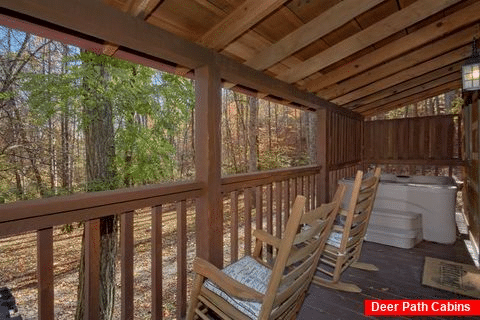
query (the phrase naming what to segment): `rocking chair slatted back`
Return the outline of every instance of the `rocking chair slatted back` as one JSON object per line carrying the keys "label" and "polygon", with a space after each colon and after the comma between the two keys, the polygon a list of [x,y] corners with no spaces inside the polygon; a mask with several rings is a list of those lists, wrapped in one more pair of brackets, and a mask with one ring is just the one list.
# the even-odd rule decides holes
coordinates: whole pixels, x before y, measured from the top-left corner
{"label": "rocking chair slatted back", "polygon": [[[282,238],[280,239],[261,230],[256,230],[253,234],[256,238],[256,245],[251,258],[245,257],[220,271],[207,262],[197,258],[194,264],[194,269],[197,274],[192,292],[191,304],[186,319],[207,318],[208,310],[213,310],[219,317],[227,319],[292,319],[300,308],[311,281],[327,239],[339,210],[341,201],[345,192],[345,186],[339,186],[332,202],[321,206],[309,212],[304,212],[306,198],[299,195],[295,201]],[[252,285],[250,280],[246,280],[237,275],[243,270],[233,272],[237,264],[242,263],[242,259],[251,259],[251,264],[257,264],[252,268],[270,269],[271,273],[268,279],[263,279],[265,287],[264,292],[256,285]],[[273,266],[263,259],[262,251],[266,244],[271,245],[278,250],[273,262]],[[232,277],[228,280],[219,277],[218,272],[227,277]],[[203,270],[200,266],[208,266],[208,270]],[[261,300],[255,295],[262,294]],[[258,309],[258,313],[250,310]]]}
{"label": "rocking chair slatted back", "polygon": [[[380,178],[381,169],[377,168],[371,177],[364,179],[362,170],[357,172],[348,208],[347,210],[341,210],[340,215],[341,219],[337,219],[332,230],[332,234],[323,252],[317,270],[321,272],[325,277],[315,276],[313,283],[343,290],[359,292],[359,288],[353,285],[348,285],[338,284],[342,273],[350,266],[356,264],[360,256],[362,246],[370,218]],[[371,270],[375,270],[375,266],[368,266]]]}

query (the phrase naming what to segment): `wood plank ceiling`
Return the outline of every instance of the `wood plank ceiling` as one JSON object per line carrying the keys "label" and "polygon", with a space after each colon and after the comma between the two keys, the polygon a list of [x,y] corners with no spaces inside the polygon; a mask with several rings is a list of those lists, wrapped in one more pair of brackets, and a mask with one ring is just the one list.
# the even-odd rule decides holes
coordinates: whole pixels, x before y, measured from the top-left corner
{"label": "wood plank ceiling", "polygon": [[[471,43],[474,36],[480,38],[480,0],[259,0],[103,0],[112,6],[141,18],[153,25],[227,56],[268,75],[292,84],[336,104],[367,116],[386,111],[461,87],[461,65],[471,54]],[[189,69],[179,65],[176,70],[180,74],[186,74]]]}

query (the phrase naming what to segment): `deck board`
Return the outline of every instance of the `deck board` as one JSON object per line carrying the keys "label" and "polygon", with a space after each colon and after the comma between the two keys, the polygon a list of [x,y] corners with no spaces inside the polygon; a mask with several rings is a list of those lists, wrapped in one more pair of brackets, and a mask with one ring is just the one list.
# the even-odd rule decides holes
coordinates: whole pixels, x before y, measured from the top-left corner
{"label": "deck board", "polygon": [[[420,242],[414,249],[404,249],[368,242],[364,243],[360,261],[375,264],[379,269],[378,273],[349,268],[342,276],[343,281],[356,283],[362,289],[362,293],[347,293],[312,285],[298,316],[298,320],[321,319],[352,319],[377,318],[363,316],[363,300],[368,299],[473,299],[458,294],[421,285],[424,261],[426,256],[474,265],[463,243],[460,239],[453,245],[445,245],[424,241]],[[456,319],[453,317],[427,317],[431,319]],[[415,317],[416,320],[423,317]]]}

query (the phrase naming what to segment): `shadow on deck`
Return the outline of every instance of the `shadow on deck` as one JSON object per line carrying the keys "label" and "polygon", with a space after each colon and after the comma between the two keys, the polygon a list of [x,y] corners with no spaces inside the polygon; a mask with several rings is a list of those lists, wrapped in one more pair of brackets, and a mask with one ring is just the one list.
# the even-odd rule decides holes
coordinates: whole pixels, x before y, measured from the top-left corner
{"label": "shadow on deck", "polygon": [[[364,242],[360,261],[375,264],[380,270],[376,272],[371,272],[350,268],[342,276],[343,281],[352,282],[360,286],[362,294],[348,293],[312,285],[298,316],[299,320],[340,319],[361,319],[368,318],[363,315],[363,300],[368,299],[474,299],[461,295],[421,285],[424,261],[426,256],[468,264],[473,264],[463,241],[459,240],[453,245],[445,245],[424,241],[420,243],[413,249],[404,249],[368,242]],[[444,319],[451,319],[454,317],[447,317]]]}

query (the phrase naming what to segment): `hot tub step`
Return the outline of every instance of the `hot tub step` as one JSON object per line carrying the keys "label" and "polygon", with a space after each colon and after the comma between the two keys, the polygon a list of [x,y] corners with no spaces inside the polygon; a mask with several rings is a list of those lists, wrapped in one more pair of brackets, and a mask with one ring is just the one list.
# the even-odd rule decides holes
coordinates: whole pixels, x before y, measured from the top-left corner
{"label": "hot tub step", "polygon": [[406,212],[389,209],[382,209],[378,210],[374,210],[371,215],[369,225],[373,225],[381,227],[387,227],[399,229],[410,230],[422,228],[421,214],[410,212]]}
{"label": "hot tub step", "polygon": [[421,228],[413,229],[411,230],[388,227],[383,226],[369,225],[365,239],[367,241],[388,245],[401,248],[409,249],[414,247],[418,243],[422,240],[422,232]]}

